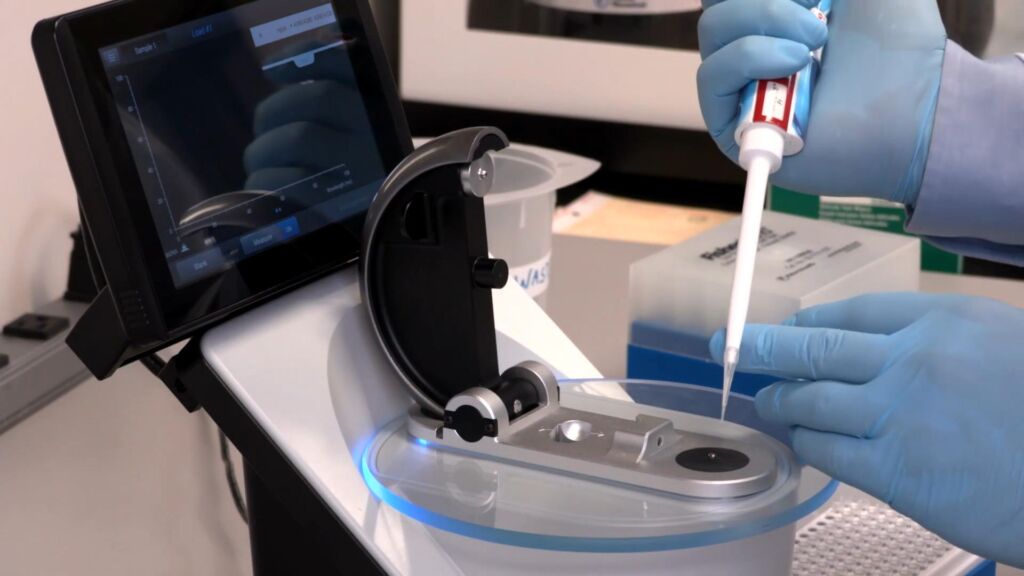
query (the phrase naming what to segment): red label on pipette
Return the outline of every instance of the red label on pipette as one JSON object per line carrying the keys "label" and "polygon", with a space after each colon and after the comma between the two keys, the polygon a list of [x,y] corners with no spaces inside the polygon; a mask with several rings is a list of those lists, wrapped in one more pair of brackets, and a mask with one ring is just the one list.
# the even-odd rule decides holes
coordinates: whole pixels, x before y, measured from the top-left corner
{"label": "red label on pipette", "polygon": [[756,97],[753,113],[753,122],[758,123],[768,123],[776,126],[785,131],[789,129],[791,118],[795,90],[791,89],[796,83],[797,76],[779,79],[758,81]]}

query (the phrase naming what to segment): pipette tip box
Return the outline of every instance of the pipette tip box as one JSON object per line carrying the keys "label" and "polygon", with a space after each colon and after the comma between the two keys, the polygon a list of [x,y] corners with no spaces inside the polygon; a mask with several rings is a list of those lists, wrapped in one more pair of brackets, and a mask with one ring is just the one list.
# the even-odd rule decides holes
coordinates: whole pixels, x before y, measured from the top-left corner
{"label": "pipette tip box", "polygon": [[[726,326],[740,224],[739,217],[634,264],[630,272],[630,329],[628,359],[629,378],[675,381],[721,388],[723,370],[711,361],[708,343],[716,331]],[[915,238],[771,212],[764,215],[748,323],[778,324],[799,310],[872,292],[918,291],[920,279],[920,241]],[[739,373],[734,382],[734,392],[751,395],[778,379]]]}

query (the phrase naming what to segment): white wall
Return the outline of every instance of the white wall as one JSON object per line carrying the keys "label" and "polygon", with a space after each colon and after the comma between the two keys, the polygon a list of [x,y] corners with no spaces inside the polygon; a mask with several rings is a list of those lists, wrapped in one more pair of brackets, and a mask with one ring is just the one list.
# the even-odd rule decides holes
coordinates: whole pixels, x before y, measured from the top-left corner
{"label": "white wall", "polygon": [[30,34],[35,22],[47,16],[72,10],[89,4],[84,0],[0,0],[0,96],[0,223],[0,321],[5,321],[32,307],[56,298],[64,288],[71,244],[68,235],[78,224],[74,190],[60,146],[31,51]]}
{"label": "white wall", "polygon": [[0,436],[0,574],[7,576],[244,576],[252,573],[247,528],[234,510],[219,459],[215,428],[205,414],[187,414],[174,397],[139,365],[132,365],[105,382],[88,381]]}
{"label": "white wall", "polygon": [[996,0],[996,23],[994,35],[988,49],[988,54],[992,57],[1024,52],[1024,3],[1020,0]]}

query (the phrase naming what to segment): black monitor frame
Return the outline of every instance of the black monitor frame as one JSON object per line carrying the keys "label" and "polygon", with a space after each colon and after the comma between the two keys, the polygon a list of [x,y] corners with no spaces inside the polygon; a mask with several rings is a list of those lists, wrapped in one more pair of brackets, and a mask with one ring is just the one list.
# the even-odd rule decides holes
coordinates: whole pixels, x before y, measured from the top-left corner
{"label": "black monitor frame", "polygon": [[[69,343],[97,377],[107,377],[125,363],[186,338],[256,304],[354,262],[358,258],[364,214],[308,234],[289,243],[249,257],[224,272],[183,287],[176,287],[166,262],[100,56],[99,49],[259,1],[255,0],[187,0],[169,3],[162,0],[119,0],[40,22],[32,35],[36,56],[78,194],[83,223],[96,254],[92,269],[99,285],[105,287],[87,315],[69,337]],[[342,30],[365,40],[350,51],[384,165],[390,171],[413,149],[401,102],[367,0],[331,0]]]}

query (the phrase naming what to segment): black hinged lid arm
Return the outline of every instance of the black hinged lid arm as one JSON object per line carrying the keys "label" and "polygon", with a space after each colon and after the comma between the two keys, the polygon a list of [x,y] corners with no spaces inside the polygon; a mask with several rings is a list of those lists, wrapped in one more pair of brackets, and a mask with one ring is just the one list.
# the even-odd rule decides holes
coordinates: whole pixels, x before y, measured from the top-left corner
{"label": "black hinged lid arm", "polygon": [[503,261],[489,259],[483,198],[494,180],[494,162],[491,153],[509,146],[506,136],[497,128],[473,128],[457,131],[428,142],[403,161],[383,184],[370,209],[364,236],[361,288],[378,339],[417,401],[428,411],[441,415],[448,400],[469,388],[496,382],[499,376],[491,290],[505,286],[509,269]]}

